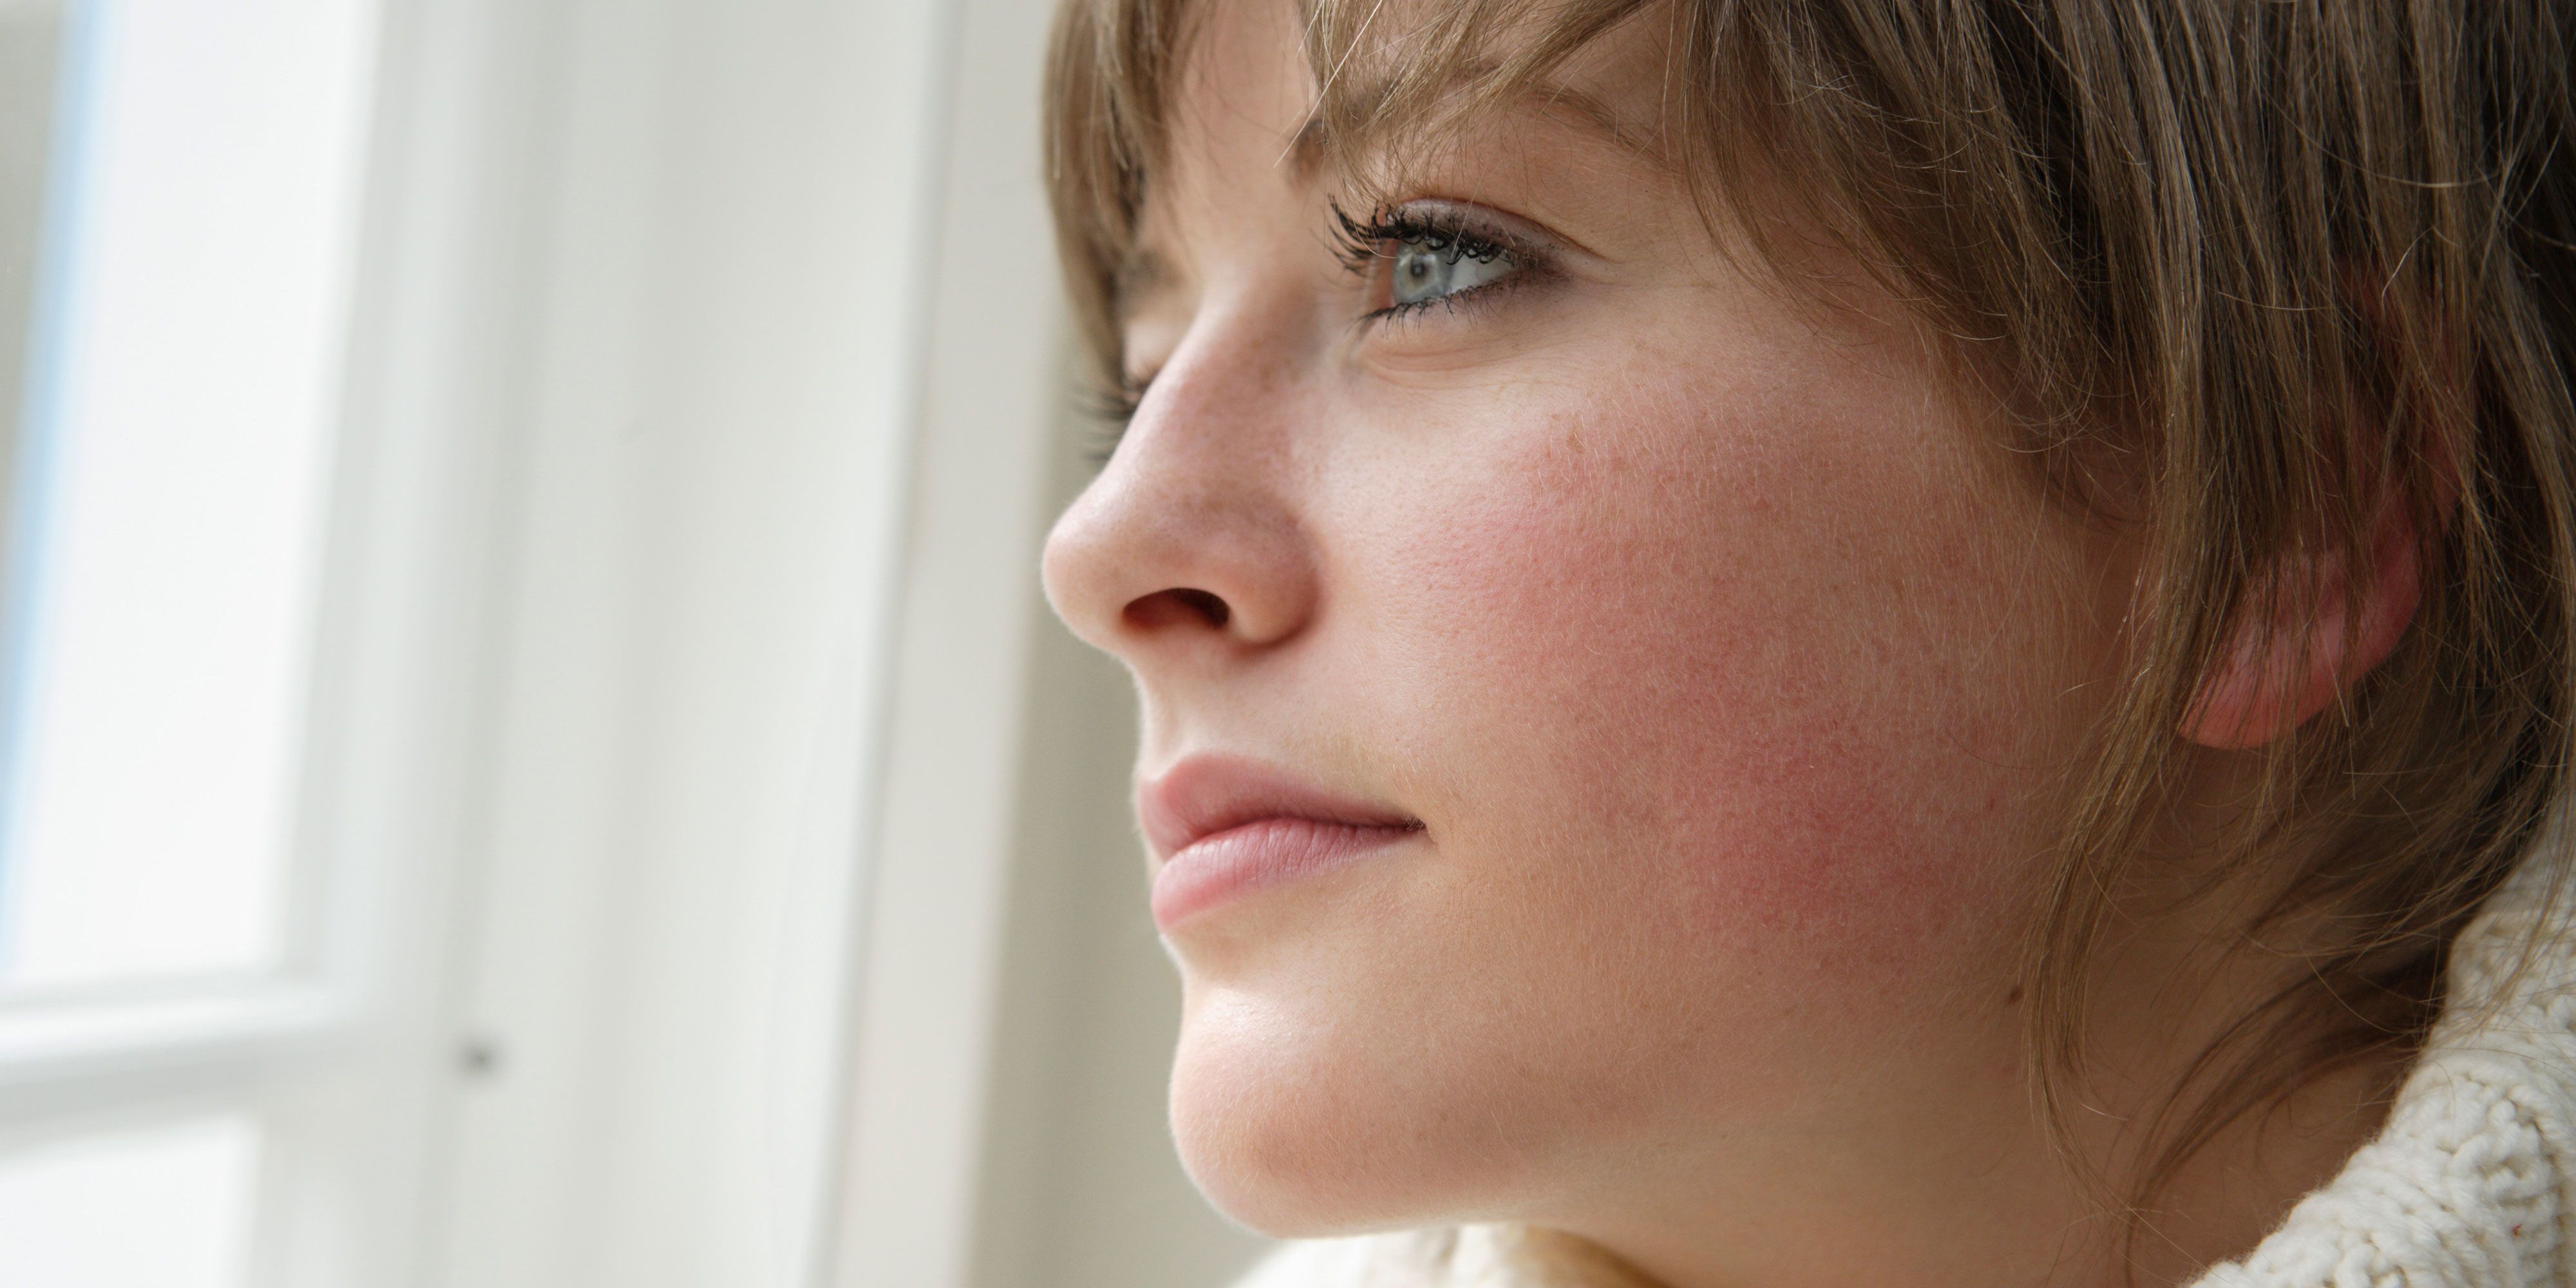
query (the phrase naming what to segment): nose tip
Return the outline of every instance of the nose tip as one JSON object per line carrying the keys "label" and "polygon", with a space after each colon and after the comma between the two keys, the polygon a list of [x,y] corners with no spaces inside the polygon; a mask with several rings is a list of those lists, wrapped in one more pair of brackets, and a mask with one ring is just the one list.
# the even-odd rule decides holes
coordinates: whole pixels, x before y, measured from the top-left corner
{"label": "nose tip", "polygon": [[1052,606],[1077,636],[1139,668],[1212,644],[1238,649],[1272,646],[1302,631],[1317,601],[1313,557],[1284,501],[1251,477],[1188,480],[1178,476],[1179,461],[1155,466],[1139,460],[1136,467],[1101,477],[1060,520],[1047,545],[1043,576]]}

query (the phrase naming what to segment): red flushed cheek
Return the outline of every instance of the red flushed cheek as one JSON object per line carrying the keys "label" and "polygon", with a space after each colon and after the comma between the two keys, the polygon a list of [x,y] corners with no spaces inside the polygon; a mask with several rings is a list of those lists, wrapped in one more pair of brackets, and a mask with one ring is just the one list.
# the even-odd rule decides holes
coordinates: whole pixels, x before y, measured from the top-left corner
{"label": "red flushed cheek", "polygon": [[1705,803],[1677,821],[1676,867],[1691,934],[1759,946],[1781,971],[1898,986],[1930,960],[1956,957],[1963,940],[1987,940],[1987,921],[1999,912],[1991,853],[1979,838],[1992,832],[1977,810],[1925,805],[1920,787],[1903,780],[1914,764],[1843,721],[1785,732],[1755,747],[1728,747],[1708,777],[1729,799]]}
{"label": "red flushed cheek", "polygon": [[1972,745],[1990,740],[1962,717],[1961,678],[1899,644],[1916,610],[1887,559],[1904,558],[1863,526],[1814,524],[1826,502],[1868,505],[1867,496],[1812,497],[1813,480],[1753,454],[1610,453],[1559,434],[1525,467],[1447,496],[1413,496],[1400,570],[1381,580],[1411,591],[1411,608],[1387,603],[1384,665],[1416,699],[1400,723],[1442,769],[1439,806],[1476,862],[1556,864],[1638,932],[1739,957],[1733,970],[1777,977],[1883,977],[1911,970],[1991,913],[1997,792]]}
{"label": "red flushed cheek", "polygon": [[1638,739],[1637,771],[1665,787],[1599,854],[1635,868],[1630,891],[1646,917],[1667,919],[1670,942],[1698,946],[1728,960],[1724,973],[1779,987],[1834,980],[1837,993],[1890,997],[1937,962],[1955,961],[1963,936],[1991,912],[1990,819],[1956,805],[1945,767],[1922,759],[1923,746],[1864,710],[1835,700],[1853,696],[1822,682],[1736,686],[1711,676],[1705,704],[1668,707],[1670,722],[1654,736]]}

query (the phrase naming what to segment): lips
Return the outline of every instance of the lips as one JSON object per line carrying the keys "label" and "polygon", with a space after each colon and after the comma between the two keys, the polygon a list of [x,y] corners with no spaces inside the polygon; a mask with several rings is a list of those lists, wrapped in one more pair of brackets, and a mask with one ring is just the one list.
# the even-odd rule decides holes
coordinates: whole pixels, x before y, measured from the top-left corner
{"label": "lips", "polygon": [[1199,913],[1249,891],[1338,867],[1420,834],[1422,822],[1387,806],[1323,791],[1270,766],[1237,757],[1203,755],[1186,758],[1139,790],[1138,814],[1156,861],[1151,907],[1157,924],[1167,931]]}

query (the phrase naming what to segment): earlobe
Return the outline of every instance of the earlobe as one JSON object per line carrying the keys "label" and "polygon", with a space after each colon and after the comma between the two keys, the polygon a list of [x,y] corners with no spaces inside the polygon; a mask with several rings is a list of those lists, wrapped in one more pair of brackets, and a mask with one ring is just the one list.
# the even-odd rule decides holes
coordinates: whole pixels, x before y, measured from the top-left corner
{"label": "earlobe", "polygon": [[2314,718],[2392,654],[2416,615],[2421,595],[2422,555],[2415,522],[2403,504],[2387,504],[2373,529],[2366,580],[2357,585],[2351,569],[2332,561],[2293,560],[2291,577],[2312,583],[2312,594],[2278,594],[2270,611],[2251,614],[2241,625],[2227,658],[2209,672],[2179,731],[2186,740],[2212,749],[2248,749],[2271,744]]}

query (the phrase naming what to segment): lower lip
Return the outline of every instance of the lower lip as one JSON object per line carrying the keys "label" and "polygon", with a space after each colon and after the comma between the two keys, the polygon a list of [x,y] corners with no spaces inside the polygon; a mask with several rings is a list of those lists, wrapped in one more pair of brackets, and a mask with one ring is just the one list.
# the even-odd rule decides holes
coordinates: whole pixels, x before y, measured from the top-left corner
{"label": "lower lip", "polygon": [[1177,852],[1154,873],[1150,909],[1158,926],[1167,931],[1187,919],[1239,895],[1345,865],[1417,834],[1411,827],[1364,826],[1285,817],[1260,820],[1204,837]]}

